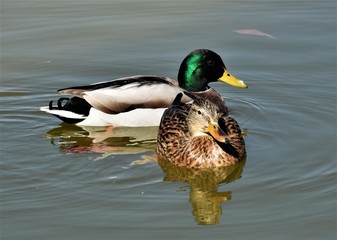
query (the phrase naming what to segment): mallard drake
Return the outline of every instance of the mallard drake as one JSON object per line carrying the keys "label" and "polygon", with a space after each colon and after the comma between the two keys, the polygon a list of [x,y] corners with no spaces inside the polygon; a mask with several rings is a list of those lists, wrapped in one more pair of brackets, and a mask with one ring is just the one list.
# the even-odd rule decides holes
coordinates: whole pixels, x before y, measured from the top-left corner
{"label": "mallard drake", "polygon": [[157,153],[159,157],[165,159],[178,166],[190,168],[207,168],[228,166],[233,165],[245,158],[246,153],[244,140],[238,123],[231,117],[227,114],[222,112],[220,108],[209,100],[200,98],[196,99],[192,102],[185,104],[181,103],[182,94],[180,92],[174,101],[172,106],[165,111],[162,117],[158,133],[157,142]]}
{"label": "mallard drake", "polygon": [[174,80],[166,77],[150,76],[146,76],[142,75],[116,79],[114,80],[87,85],[60,89],[58,92],[67,95],[72,95],[75,97],[69,98],[62,97],[58,100],[56,107],[51,100],[48,106],[39,108],[40,109],[56,116],[65,122],[85,126],[158,126],[162,115],[165,109],[170,106],[176,95],[180,92],[188,93],[188,95],[184,94],[182,98],[183,103],[190,101],[192,97],[198,97],[210,99],[226,111],[226,107],[221,96],[213,89],[208,86],[209,82],[221,81],[236,87],[247,88],[247,85],[243,81],[239,80],[228,72],[220,56],[211,50],[203,49],[199,49],[190,53],[182,62],[179,69],[178,80]]}

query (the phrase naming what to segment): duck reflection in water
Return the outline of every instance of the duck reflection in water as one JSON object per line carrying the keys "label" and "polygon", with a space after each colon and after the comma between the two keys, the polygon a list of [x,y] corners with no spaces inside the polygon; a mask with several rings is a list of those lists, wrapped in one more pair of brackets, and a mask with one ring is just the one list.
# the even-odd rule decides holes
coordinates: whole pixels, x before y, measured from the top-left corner
{"label": "duck reflection in water", "polygon": [[245,163],[245,159],[241,161],[237,164],[232,166],[223,167],[207,169],[192,169],[176,166],[168,161],[158,158],[158,162],[165,174],[164,181],[181,182],[185,182],[189,184],[190,192],[190,198],[189,200],[192,206],[192,214],[194,215],[196,223],[203,225],[210,225],[219,224],[222,213],[222,203],[231,200],[232,191],[219,192],[217,189],[220,184],[229,183],[241,178]]}
{"label": "duck reflection in water", "polygon": [[156,143],[156,136],[158,127],[135,127],[131,128],[119,127],[114,128],[112,127],[89,127],[79,126],[63,123],[45,133],[45,137],[49,138],[52,145],[59,145],[60,152],[69,153],[89,154],[93,153],[102,154],[94,160],[100,160],[112,155],[129,154],[137,154],[147,152],[153,152],[154,154]]}
{"label": "duck reflection in water", "polygon": [[[157,128],[117,128],[111,129],[108,127],[82,127],[66,124],[61,125],[48,131],[45,136],[50,139],[52,145],[59,145],[60,152],[69,153],[78,153],[82,154],[93,153],[103,154],[94,160],[100,160],[116,154],[137,154],[145,152],[151,153],[143,156],[143,160],[134,161],[130,164],[143,164],[149,162],[156,162],[157,158],[151,154],[155,153]],[[189,184],[190,194],[190,202],[192,206],[192,212],[198,224],[207,225],[219,224],[222,213],[222,204],[227,201],[231,200],[232,192],[230,191],[219,192],[217,189],[219,185],[233,182],[241,177],[245,163],[245,159],[232,166],[206,169],[193,169],[176,166],[168,161],[158,158],[158,164],[162,169],[165,175],[163,181],[184,182]]]}

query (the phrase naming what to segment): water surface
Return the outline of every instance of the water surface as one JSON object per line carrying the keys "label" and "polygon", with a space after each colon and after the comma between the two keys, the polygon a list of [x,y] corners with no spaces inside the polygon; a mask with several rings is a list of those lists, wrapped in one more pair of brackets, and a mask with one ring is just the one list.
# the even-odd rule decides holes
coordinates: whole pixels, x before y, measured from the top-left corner
{"label": "water surface", "polygon": [[[336,1],[215,1],[142,1],[129,0],[125,1],[74,1],[3,0],[1,6],[1,239],[322,239],[336,239]],[[229,71],[249,84],[248,90],[237,89],[218,83],[212,84],[224,97],[232,115],[246,132],[247,160],[239,165],[214,172],[181,171],[173,167],[153,162],[156,128],[120,129],[112,132],[106,128],[82,128],[60,123],[58,119],[39,111],[39,107],[58,97],[56,90],[65,87],[85,84],[138,74],[150,74],[176,77],[180,61],[195,48],[209,48],[221,55]],[[241,29],[255,29],[269,34],[273,37],[240,34],[234,31]]]}

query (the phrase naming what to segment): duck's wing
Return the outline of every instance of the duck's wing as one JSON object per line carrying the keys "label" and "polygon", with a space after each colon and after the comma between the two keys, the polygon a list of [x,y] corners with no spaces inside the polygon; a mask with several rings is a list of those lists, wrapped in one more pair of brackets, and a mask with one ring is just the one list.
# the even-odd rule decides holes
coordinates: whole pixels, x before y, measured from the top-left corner
{"label": "duck's wing", "polygon": [[[178,85],[176,81],[166,77],[148,76],[131,76],[133,77],[122,78],[110,81],[97,83],[95,84],[61,89],[58,91],[62,94],[72,95],[84,98],[87,102],[95,108],[103,112],[113,114],[129,111],[138,108],[165,108],[171,105],[177,94],[184,91]],[[188,96],[184,95],[182,101],[187,102],[191,100]]]}

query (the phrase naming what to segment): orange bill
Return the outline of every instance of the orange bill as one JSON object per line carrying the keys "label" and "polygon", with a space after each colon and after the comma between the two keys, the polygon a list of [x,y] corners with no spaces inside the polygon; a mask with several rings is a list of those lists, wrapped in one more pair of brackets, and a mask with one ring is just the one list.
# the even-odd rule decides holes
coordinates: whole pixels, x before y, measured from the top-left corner
{"label": "orange bill", "polygon": [[208,129],[209,132],[217,141],[227,143],[228,141],[228,136],[222,131],[217,123],[213,122],[211,122],[210,124],[209,122]]}

